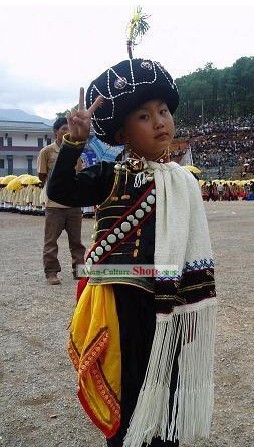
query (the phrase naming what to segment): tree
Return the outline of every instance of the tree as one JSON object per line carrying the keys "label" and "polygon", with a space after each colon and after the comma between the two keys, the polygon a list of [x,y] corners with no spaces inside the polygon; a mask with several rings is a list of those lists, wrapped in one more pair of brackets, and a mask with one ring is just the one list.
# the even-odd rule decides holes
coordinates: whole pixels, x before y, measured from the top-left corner
{"label": "tree", "polygon": [[177,120],[187,124],[197,124],[200,119],[200,115],[204,114],[203,119],[208,120],[219,117],[225,119],[236,118],[242,116],[253,115],[254,107],[254,57],[242,57],[235,62],[231,67],[227,67],[223,69],[218,69],[210,62],[205,65],[204,68],[199,68],[194,72],[186,76],[184,76],[176,80],[180,96],[180,104],[177,113]]}
{"label": "tree", "polygon": [[70,112],[67,108],[64,112],[60,112],[56,113],[56,117],[58,118],[62,117],[66,117],[67,113]]}

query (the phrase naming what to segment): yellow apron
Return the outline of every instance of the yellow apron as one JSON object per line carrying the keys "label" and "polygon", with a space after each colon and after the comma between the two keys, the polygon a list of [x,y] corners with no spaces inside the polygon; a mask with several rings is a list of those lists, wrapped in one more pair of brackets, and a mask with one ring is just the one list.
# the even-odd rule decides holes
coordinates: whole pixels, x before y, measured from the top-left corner
{"label": "yellow apron", "polygon": [[115,434],[120,424],[120,400],[121,378],[121,364],[119,330],[114,294],[112,285],[91,285],[87,284],[81,295],[74,313],[70,328],[70,339],[68,343],[68,353],[78,373],[78,379],[79,385],[78,396],[83,407],[95,425],[109,438]]}

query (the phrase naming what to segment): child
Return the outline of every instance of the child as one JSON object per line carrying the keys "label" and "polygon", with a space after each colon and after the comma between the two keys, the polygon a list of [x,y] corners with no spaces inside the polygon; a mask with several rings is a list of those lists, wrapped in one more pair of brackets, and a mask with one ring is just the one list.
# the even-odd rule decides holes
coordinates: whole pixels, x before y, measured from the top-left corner
{"label": "child", "polygon": [[[213,402],[213,353],[216,307],[213,264],[207,224],[198,181],[175,162],[169,162],[170,145],[174,136],[173,116],[179,101],[177,88],[168,72],[158,63],[150,60],[134,59],[121,62],[103,73],[91,83],[86,95],[87,111],[84,110],[83,89],[80,94],[79,111],[73,109],[68,119],[70,134],[66,135],[48,186],[48,194],[51,199],[68,206],[84,206],[97,205],[95,238],[86,260],[87,265],[151,265],[161,272],[154,277],[90,277],[80,298],[72,320],[69,354],[78,372],[80,402],[92,420],[106,436],[108,447],[177,446],[182,442],[191,442],[198,436],[208,436]],[[98,138],[111,145],[125,144],[126,149],[123,162],[111,163],[102,162],[76,174],[74,167],[89,134],[90,120]]]}

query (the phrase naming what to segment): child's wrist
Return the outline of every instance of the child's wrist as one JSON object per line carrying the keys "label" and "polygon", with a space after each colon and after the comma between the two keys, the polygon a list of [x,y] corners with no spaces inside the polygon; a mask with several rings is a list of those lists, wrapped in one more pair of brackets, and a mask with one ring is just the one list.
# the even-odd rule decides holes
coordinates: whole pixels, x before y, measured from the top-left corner
{"label": "child's wrist", "polygon": [[65,134],[63,137],[63,142],[68,144],[72,146],[77,146],[85,144],[86,140],[80,141],[76,136],[69,134]]}

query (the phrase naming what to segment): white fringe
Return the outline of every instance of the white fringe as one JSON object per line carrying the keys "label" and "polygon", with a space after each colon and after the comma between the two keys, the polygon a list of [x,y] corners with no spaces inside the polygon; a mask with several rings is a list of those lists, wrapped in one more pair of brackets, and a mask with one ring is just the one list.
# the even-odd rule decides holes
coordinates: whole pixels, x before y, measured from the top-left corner
{"label": "white fringe", "polygon": [[[180,442],[190,443],[197,437],[209,437],[214,397],[213,372],[214,349],[217,303],[216,297],[194,304],[175,307],[173,313],[169,315],[157,315],[156,329],[145,379],[124,442],[123,447],[141,447],[143,442],[149,445],[154,437],[159,437],[164,440],[174,441],[178,438]],[[175,354],[180,342],[181,349],[178,359],[179,371],[173,406],[172,419],[170,414],[169,401],[171,377]]]}

